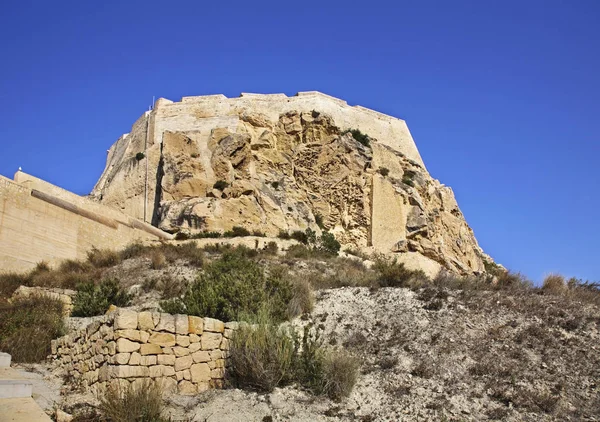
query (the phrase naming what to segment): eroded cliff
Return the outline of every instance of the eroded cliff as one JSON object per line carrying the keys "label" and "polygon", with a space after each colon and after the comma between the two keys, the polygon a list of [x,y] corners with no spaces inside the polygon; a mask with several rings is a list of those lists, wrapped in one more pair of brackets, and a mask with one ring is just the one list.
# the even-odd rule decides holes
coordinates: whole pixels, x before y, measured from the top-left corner
{"label": "eroded cliff", "polygon": [[[344,245],[396,254],[401,258],[431,268],[442,266],[459,273],[484,272],[484,260],[489,260],[479,247],[455,200],[452,190],[431,177],[424,167],[407,128],[401,141],[395,142],[395,136],[405,123],[391,117],[389,123],[400,128],[385,133],[385,119],[373,112],[374,125],[357,118],[359,124],[354,126],[334,110],[330,113],[332,106],[319,97],[317,101],[299,103],[296,108],[277,104],[253,106],[251,100],[223,111],[223,106],[196,102],[185,108],[169,111],[170,104],[144,115],[134,126],[132,133],[121,138],[110,150],[106,168],[92,194],[95,198],[137,216],[146,208],[145,218],[161,229],[172,232],[226,231],[237,225],[275,237],[282,231],[304,230],[309,227],[317,232],[328,229]],[[385,138],[383,142],[370,134],[369,129]],[[350,131],[354,127],[361,129],[368,137]],[[281,113],[271,113],[273,107],[281,109]]]}

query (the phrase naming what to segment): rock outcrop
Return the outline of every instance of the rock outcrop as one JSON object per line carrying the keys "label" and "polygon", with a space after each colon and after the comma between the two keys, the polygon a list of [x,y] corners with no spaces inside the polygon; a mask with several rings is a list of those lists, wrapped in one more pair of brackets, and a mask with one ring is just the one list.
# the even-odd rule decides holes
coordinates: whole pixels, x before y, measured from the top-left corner
{"label": "rock outcrop", "polygon": [[463,274],[484,272],[484,261],[491,261],[480,249],[456,202],[452,190],[429,176],[404,122],[360,107],[348,107],[345,102],[317,93],[307,93],[297,97],[273,96],[244,96],[238,99],[227,99],[221,96],[183,98],[181,104],[159,99],[153,111],[146,113],[134,126],[131,133],[120,138],[110,150],[106,168],[91,195],[100,201],[118,207],[135,217],[141,218],[168,232],[226,231],[238,225],[274,237],[282,231],[304,230],[310,228],[318,233],[328,229],[344,245],[386,253],[394,253],[408,264],[429,268],[431,272],[442,267]]}

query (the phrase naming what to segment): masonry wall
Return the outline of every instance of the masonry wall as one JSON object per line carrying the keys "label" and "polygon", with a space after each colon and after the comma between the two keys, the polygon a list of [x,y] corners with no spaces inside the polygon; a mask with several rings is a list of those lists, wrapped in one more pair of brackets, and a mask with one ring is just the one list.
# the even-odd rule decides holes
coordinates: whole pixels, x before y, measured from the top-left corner
{"label": "masonry wall", "polygon": [[121,308],[102,317],[86,328],[52,341],[52,360],[54,365],[64,371],[75,384],[99,393],[111,385],[126,386],[140,384],[148,380],[161,382],[163,390],[192,395],[209,389],[222,387],[231,338],[238,324],[234,322],[224,323],[216,319],[152,312],[137,312]]}
{"label": "masonry wall", "polygon": [[145,241],[171,238],[171,236],[149,225],[145,224],[109,207],[92,202],[28,175],[18,173],[16,177],[20,184],[0,176],[0,272],[19,271],[29,270],[42,260],[53,264],[65,259],[83,259],[92,247],[118,249],[136,240]]}

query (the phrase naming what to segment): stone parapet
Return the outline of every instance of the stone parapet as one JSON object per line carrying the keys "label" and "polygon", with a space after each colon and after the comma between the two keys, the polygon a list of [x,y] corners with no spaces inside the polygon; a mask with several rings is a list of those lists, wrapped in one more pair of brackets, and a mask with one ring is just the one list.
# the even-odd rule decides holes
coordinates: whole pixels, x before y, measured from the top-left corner
{"label": "stone parapet", "polygon": [[53,365],[64,373],[75,385],[101,392],[110,385],[138,384],[148,379],[160,382],[164,390],[188,395],[192,395],[209,389],[222,387],[231,338],[238,323],[224,323],[216,319],[154,312],[140,312],[119,308],[82,329],[52,341],[51,348]]}

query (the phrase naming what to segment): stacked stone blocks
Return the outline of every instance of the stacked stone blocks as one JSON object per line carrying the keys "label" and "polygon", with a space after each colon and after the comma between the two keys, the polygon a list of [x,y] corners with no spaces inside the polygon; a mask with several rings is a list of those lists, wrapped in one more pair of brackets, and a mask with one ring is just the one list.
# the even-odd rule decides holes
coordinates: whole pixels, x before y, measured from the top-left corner
{"label": "stacked stone blocks", "polygon": [[231,338],[237,322],[224,323],[215,319],[184,315],[174,315],[156,312],[137,312],[121,308],[92,323],[86,328],[52,341],[52,358],[56,367],[61,367],[76,384],[100,393],[110,385],[141,385],[149,379],[159,382],[165,391],[192,395],[209,389],[222,387]]}

